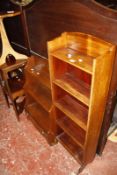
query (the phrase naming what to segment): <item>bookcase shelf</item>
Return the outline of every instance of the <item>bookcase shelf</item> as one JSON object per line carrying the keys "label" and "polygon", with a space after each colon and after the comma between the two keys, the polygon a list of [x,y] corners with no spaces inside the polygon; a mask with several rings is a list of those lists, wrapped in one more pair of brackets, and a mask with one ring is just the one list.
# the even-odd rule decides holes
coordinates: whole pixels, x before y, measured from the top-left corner
{"label": "bookcase shelf", "polygon": [[35,86],[35,88],[30,86],[30,84],[26,84],[24,88],[27,89],[28,94],[29,94],[34,98],[36,102],[40,104],[46,111],[49,111],[51,107],[51,94],[49,89],[43,86],[42,86],[38,83],[39,84]]}
{"label": "bookcase shelf", "polygon": [[52,101],[54,108],[53,117],[52,115],[53,125],[53,139],[57,138],[68,151],[73,155],[75,159],[79,160],[83,167],[94,159],[96,152],[97,145],[102,122],[105,109],[109,86],[111,81],[112,69],[114,61],[115,50],[115,46],[100,39],[90,35],[82,33],[76,32],[70,33],[65,32],[59,37],[53,40],[48,42],[48,50],[49,62],[50,78],[52,94]]}
{"label": "bookcase shelf", "polygon": [[85,130],[87,129],[87,123],[88,113],[88,109],[84,106],[79,103],[77,102],[79,101],[77,101],[70,96],[68,95],[66,95],[64,96],[54,103],[57,108],[62,111],[73,121],[77,124],[82,128]]}
{"label": "bookcase shelf", "polygon": [[36,82],[36,80],[39,81],[39,82],[42,86],[47,87],[50,91],[50,85],[49,70],[46,68],[45,70],[41,71],[41,74],[44,74],[44,76],[40,76],[40,73],[33,70],[35,68],[30,68],[29,70],[29,68],[25,70],[25,74],[29,76],[31,78],[26,81],[30,81],[30,79],[34,79]]}
{"label": "bookcase shelf", "polygon": [[34,99],[28,94],[28,98],[30,98],[30,102],[26,107],[26,109],[31,115],[37,124],[38,125],[42,128],[43,128],[43,129],[46,133],[49,129],[50,123],[49,115],[48,112],[47,112],[42,108],[43,107],[34,101],[36,100],[32,100]]}
{"label": "bookcase shelf", "polygon": [[74,155],[73,156],[81,165],[81,161],[79,160],[82,160],[83,150],[80,148],[82,147],[80,147],[73,141],[71,137],[69,137],[66,133],[62,132],[61,134],[57,136],[57,140],[72,154],[70,155]]}
{"label": "bookcase shelf", "polygon": [[60,114],[60,110],[59,112],[60,116],[57,117],[56,121],[58,125],[62,128],[65,133],[67,133],[67,135],[69,135],[74,141],[75,142],[82,148],[84,148],[85,134],[87,133],[77,125],[76,126],[75,122],[71,122],[73,121],[71,120],[66,116],[61,113]]}
{"label": "bookcase shelf", "polygon": [[59,78],[61,79],[56,79],[52,82],[67,92],[72,95],[76,98],[82,102],[84,102],[88,107],[89,105],[89,100],[90,92],[90,88],[87,86],[88,85],[81,80],[78,80],[72,76],[68,75],[70,74],[65,74],[64,77]]}
{"label": "bookcase shelf", "polygon": [[58,59],[60,59],[60,60],[65,62],[71,65],[73,65],[73,66],[82,70],[85,70],[87,73],[92,74],[92,69],[93,59],[92,57],[87,55],[86,52],[84,55],[83,51],[81,52],[79,52],[75,50],[68,48],[61,48],[57,50],[53,52],[52,51],[52,56],[53,56]]}

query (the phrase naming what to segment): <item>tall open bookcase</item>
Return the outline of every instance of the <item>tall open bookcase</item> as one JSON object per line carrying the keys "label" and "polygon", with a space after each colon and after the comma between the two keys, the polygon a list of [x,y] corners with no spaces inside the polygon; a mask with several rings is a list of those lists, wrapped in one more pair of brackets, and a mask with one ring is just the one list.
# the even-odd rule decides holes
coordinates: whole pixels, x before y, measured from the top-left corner
{"label": "tall open bookcase", "polygon": [[51,86],[53,108],[54,110],[52,118],[52,124],[51,131],[53,134],[53,140],[56,139],[73,155],[75,159],[79,161],[82,167],[93,160],[96,153],[96,149],[99,135],[104,114],[112,72],[112,68],[114,63],[115,46],[100,39],[90,35],[77,32],[70,33],[64,33],[59,37],[53,40],[48,42],[48,48],[49,66]]}

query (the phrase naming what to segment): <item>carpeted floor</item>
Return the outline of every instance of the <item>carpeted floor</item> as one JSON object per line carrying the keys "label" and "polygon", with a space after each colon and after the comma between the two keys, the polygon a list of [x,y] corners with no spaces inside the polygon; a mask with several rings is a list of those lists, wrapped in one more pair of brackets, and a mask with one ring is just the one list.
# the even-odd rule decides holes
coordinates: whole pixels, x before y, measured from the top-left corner
{"label": "carpeted floor", "polygon": [[[50,147],[43,136],[39,133],[30,121],[24,111],[20,116],[20,122],[18,122],[12,107],[9,110],[7,107],[0,89],[0,175],[75,175],[78,170],[80,166],[63,147],[63,146],[58,143],[57,145]],[[105,148],[102,157],[96,156],[93,162],[87,166],[81,174],[82,175],[117,175],[117,144],[112,142],[108,141]]]}

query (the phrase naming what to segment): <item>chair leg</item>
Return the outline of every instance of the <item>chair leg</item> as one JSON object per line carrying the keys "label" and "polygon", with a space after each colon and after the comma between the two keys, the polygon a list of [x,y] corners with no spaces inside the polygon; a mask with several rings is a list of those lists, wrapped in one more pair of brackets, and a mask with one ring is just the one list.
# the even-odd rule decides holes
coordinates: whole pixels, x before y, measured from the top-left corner
{"label": "chair leg", "polygon": [[8,97],[6,93],[4,93],[4,96],[8,107],[10,108],[10,105]]}
{"label": "chair leg", "polygon": [[12,100],[13,107],[15,111],[18,121],[19,119],[19,114],[17,108],[16,100]]}
{"label": "chair leg", "polygon": [[10,104],[9,101],[8,96],[3,87],[2,86],[2,91],[5,98],[6,103],[9,108],[10,108]]}

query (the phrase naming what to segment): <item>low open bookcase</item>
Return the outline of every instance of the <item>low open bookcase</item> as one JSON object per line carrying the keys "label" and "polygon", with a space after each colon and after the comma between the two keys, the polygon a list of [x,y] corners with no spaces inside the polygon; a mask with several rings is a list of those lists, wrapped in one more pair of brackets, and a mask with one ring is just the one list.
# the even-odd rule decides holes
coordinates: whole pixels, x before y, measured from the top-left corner
{"label": "low open bookcase", "polygon": [[47,59],[43,59],[39,57],[33,56],[31,57],[30,57],[25,68],[25,74],[26,80],[24,88],[25,90],[26,97],[26,101],[25,108],[27,112],[28,112],[33,123],[40,132],[44,135],[48,142],[51,142],[49,141],[50,139],[49,132],[51,124],[51,120],[52,104],[51,96],[50,81],[49,76],[48,63]]}
{"label": "low open bookcase", "polygon": [[112,72],[112,68],[114,63],[115,46],[100,39],[90,35],[82,33],[76,32],[70,33],[64,33],[59,37],[52,40],[48,42],[48,48],[49,66],[51,86],[53,108],[54,108],[52,117],[53,123],[51,130],[53,134],[53,140],[56,138],[74,157],[75,159],[79,161],[82,166],[84,166],[93,160],[95,155],[102,122],[104,114]]}

